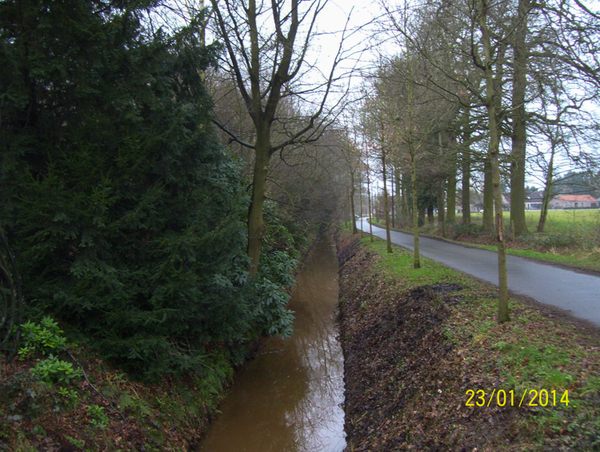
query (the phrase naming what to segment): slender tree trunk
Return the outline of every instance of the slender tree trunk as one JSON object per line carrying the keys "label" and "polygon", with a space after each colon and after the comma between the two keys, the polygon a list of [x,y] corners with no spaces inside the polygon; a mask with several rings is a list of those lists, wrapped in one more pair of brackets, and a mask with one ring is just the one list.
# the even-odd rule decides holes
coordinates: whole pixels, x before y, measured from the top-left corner
{"label": "slender tree trunk", "polygon": [[373,232],[372,225],[372,206],[370,188],[370,180],[369,169],[367,168],[367,185],[368,207],[368,219],[370,234],[370,242],[374,242]]}
{"label": "slender tree trunk", "polygon": [[461,168],[462,176],[461,183],[462,197],[461,201],[462,211],[462,225],[470,224],[471,220],[470,182],[471,178],[471,152],[469,143],[471,139],[470,116],[470,109],[465,107],[462,115],[463,139],[463,143],[461,155]]}
{"label": "slender tree trunk", "polygon": [[381,159],[382,163],[383,189],[384,204],[385,224],[386,233],[387,249],[388,254],[393,252],[392,248],[390,228],[390,216],[388,195],[387,182],[386,156],[386,151],[382,149],[382,154]]}
{"label": "slender tree trunk", "polygon": [[447,222],[453,225],[456,221],[456,185],[457,181],[456,174],[457,168],[456,143],[456,139],[452,134],[450,141],[452,156],[450,160],[450,169],[447,181]]}
{"label": "slender tree trunk", "polygon": [[413,235],[414,257],[413,267],[417,269],[421,268],[420,262],[419,241],[419,222],[417,213],[418,211],[417,186],[417,181],[416,160],[415,151],[412,147],[412,143],[410,144],[411,180],[412,202],[412,219]]}
{"label": "slender tree trunk", "polygon": [[481,0],[480,28],[482,36],[484,51],[485,78],[486,84],[486,99],[489,121],[489,132],[490,136],[489,153],[492,175],[496,221],[496,232],[498,252],[499,298],[497,320],[500,324],[509,321],[507,270],[506,263],[506,255],[503,222],[503,215],[499,157],[499,136],[497,120],[496,103],[497,90],[494,85],[494,76],[492,67],[491,42],[490,33],[487,23],[487,11],[488,7],[487,0]]}
{"label": "slender tree trunk", "polygon": [[462,209],[462,224],[470,224],[471,220],[470,184],[471,174],[471,153],[469,149],[465,148],[462,153],[461,165],[462,167],[462,178],[461,183],[462,197],[461,201]]}
{"label": "slender tree trunk", "polygon": [[350,193],[351,215],[352,229],[354,234],[357,234],[358,232],[356,224],[355,205],[354,199],[355,193],[355,182],[354,171],[351,171],[350,174],[351,180]]}
{"label": "slender tree trunk", "polygon": [[526,47],[527,19],[529,8],[529,0],[519,0],[514,45],[513,74],[513,93],[512,97],[513,113],[513,129],[511,159],[511,197],[510,219],[514,234],[518,236],[527,232],[525,213],[525,181],[526,147],[527,138],[525,100],[527,81],[527,58],[528,52]]}
{"label": "slender tree trunk", "polygon": [[442,179],[439,184],[440,184],[439,188],[438,197],[438,224],[440,228],[443,237],[446,238],[446,233],[445,202],[445,181],[446,180]]}
{"label": "slender tree trunk", "polygon": [[264,237],[265,228],[263,220],[263,208],[267,189],[266,184],[269,169],[270,155],[270,148],[269,133],[265,134],[260,134],[257,139],[255,151],[255,160],[252,191],[248,220],[248,255],[250,259],[249,272],[251,278],[256,277],[258,270],[263,237]]}
{"label": "slender tree trunk", "polygon": [[363,181],[362,172],[361,170],[360,177],[359,189],[360,211],[361,226],[360,230],[361,238],[364,236],[364,232],[362,226],[363,219],[364,215],[363,206]]}
{"label": "slender tree trunk", "polygon": [[[445,177],[440,177],[437,200],[438,214],[438,225],[444,238],[446,237],[446,230],[445,226],[446,221],[445,216]],[[442,136],[441,131],[439,134],[439,143],[440,161],[443,162],[444,160],[443,153],[444,155],[444,150]],[[446,172],[446,168],[442,168],[442,174]]]}
{"label": "slender tree trunk", "polygon": [[553,184],[553,166],[555,151],[555,146],[553,142],[552,146],[551,153],[548,170],[546,177],[545,183],[544,194],[537,231],[539,233],[544,232],[545,225],[547,217]]}
{"label": "slender tree trunk", "polygon": [[487,155],[485,158],[484,167],[483,206],[483,230],[492,231],[494,226],[494,202],[492,165],[491,160],[491,155]]}
{"label": "slender tree trunk", "polygon": [[391,227],[395,229],[395,201],[394,197],[395,193],[394,192],[395,186],[395,182],[394,177],[395,171],[392,171],[392,178],[390,186],[391,186]]}
{"label": "slender tree trunk", "polygon": [[404,221],[407,221],[407,224],[412,224],[412,219],[410,209],[408,201],[409,197],[408,189],[407,184],[411,177],[407,174],[402,174],[401,186],[402,192],[402,216]]}
{"label": "slender tree trunk", "polygon": [[[414,88],[410,80],[407,87],[408,89],[408,100],[407,104],[408,126],[408,146],[410,158],[411,176],[412,206],[413,245],[414,250],[413,267],[417,269],[421,268],[420,260],[419,239],[419,219],[417,215],[418,209],[417,175],[417,158],[413,133],[414,122],[413,121],[413,112]],[[408,51],[407,53],[407,62],[408,60]]]}
{"label": "slender tree trunk", "polygon": [[401,174],[400,169],[396,166],[394,170],[394,180],[396,196],[395,197],[396,212],[396,216],[398,227],[401,227],[403,219],[402,207],[403,201],[403,194],[401,180]]}

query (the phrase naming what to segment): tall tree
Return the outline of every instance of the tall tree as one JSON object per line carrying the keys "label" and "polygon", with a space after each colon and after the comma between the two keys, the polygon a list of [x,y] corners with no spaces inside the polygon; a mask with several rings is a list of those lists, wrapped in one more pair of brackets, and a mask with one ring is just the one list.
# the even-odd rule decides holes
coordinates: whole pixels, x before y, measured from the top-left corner
{"label": "tall tree", "polygon": [[510,192],[510,220],[514,234],[518,236],[527,231],[525,215],[525,189],[527,130],[526,103],[527,73],[527,61],[529,52],[527,46],[527,30],[528,18],[531,7],[529,0],[519,0],[517,13],[514,36],[512,41],[513,53],[512,110],[512,136]]}
{"label": "tall tree", "polygon": [[[258,271],[261,252],[261,244],[265,229],[263,209],[267,188],[267,180],[272,156],[290,145],[299,141],[310,142],[316,140],[333,120],[326,103],[335,79],[335,71],[340,62],[342,46],[333,60],[331,70],[326,78],[317,88],[294,91],[294,80],[307,76],[304,70],[311,41],[315,32],[316,22],[325,5],[325,1],[303,2],[299,0],[248,0],[247,4],[234,0],[211,0],[219,36],[226,49],[227,69],[233,78],[243,99],[255,130],[254,142],[248,143],[231,133],[232,138],[254,151],[254,162],[251,201],[248,218],[248,254],[250,258],[249,272],[254,278]],[[315,96],[319,97],[314,110],[300,118],[286,118],[278,111],[283,98],[301,94],[312,97],[313,106]],[[274,143],[274,123],[284,124],[280,129],[282,133]]]}
{"label": "tall tree", "polygon": [[494,72],[495,59],[494,50],[492,46],[490,31],[488,20],[490,5],[487,0],[480,0],[480,8],[478,12],[479,20],[479,28],[481,35],[483,54],[483,61],[474,55],[475,63],[484,71],[486,88],[486,105],[488,112],[489,134],[489,157],[491,168],[494,193],[495,219],[496,233],[498,252],[499,300],[497,319],[499,323],[509,321],[507,272],[506,263],[506,247],[503,222],[503,208],[501,186],[499,155],[499,146],[500,140],[498,123],[497,100],[499,94]]}

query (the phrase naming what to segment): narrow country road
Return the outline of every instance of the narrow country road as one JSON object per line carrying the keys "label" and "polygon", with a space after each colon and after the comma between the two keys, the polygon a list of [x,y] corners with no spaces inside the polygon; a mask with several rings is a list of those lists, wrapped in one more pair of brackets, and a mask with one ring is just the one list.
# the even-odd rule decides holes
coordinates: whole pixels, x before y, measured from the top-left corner
{"label": "narrow country road", "polygon": [[[508,280],[509,290],[516,294],[528,296],[539,302],[557,307],[570,312],[575,316],[589,321],[600,328],[600,277],[564,269],[514,256],[507,256]],[[482,280],[498,285],[498,269],[496,252],[463,246],[425,237],[420,237],[420,254]],[[391,230],[391,241],[400,246],[413,251],[413,235]],[[369,226],[366,218],[357,220],[357,227],[369,233]],[[385,229],[373,225],[373,234],[385,240]]]}

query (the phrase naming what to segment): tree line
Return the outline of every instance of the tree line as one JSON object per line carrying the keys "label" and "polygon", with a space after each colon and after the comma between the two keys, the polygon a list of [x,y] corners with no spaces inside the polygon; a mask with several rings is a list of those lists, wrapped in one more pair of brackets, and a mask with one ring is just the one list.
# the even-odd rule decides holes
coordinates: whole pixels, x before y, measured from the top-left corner
{"label": "tree line", "polygon": [[[377,25],[381,35],[395,44],[398,51],[382,58],[366,84],[366,98],[361,113],[362,159],[370,159],[385,182],[392,180],[396,196],[395,212],[400,221],[410,222],[415,235],[415,267],[419,267],[418,226],[427,211],[431,220],[436,209],[442,235],[446,236],[446,226],[456,224],[456,210],[462,210],[462,225],[470,224],[472,183],[475,177],[480,179],[483,190],[483,230],[494,232],[498,246],[500,286],[499,321],[508,321],[505,245],[507,232],[517,236],[528,233],[525,221],[525,180],[527,173],[541,179],[547,204],[566,168],[595,176],[598,172],[598,118],[597,113],[600,63],[597,57],[600,33],[598,12],[580,1],[549,1],[509,0],[497,2],[482,0],[463,0],[451,2],[423,1],[396,3],[380,1],[382,16]],[[510,203],[510,231],[504,231],[502,212]],[[383,183],[383,195],[388,226],[390,205],[387,201],[390,184]],[[541,213],[539,232],[543,230],[547,206]]]}

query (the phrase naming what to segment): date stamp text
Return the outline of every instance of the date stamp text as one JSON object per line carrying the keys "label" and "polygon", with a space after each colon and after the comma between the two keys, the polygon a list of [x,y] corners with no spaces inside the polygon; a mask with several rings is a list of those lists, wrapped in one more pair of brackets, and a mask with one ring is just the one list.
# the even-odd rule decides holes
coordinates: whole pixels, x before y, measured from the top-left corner
{"label": "date stamp text", "polygon": [[477,390],[470,389],[466,391],[467,400],[465,405],[471,407],[489,407],[495,405],[502,407],[506,406],[529,407],[545,407],[556,406],[562,404],[565,406],[569,406],[569,391],[560,392],[555,390],[538,389],[526,389],[522,392],[517,393],[513,390],[498,390],[494,389],[491,393],[481,389]]}

